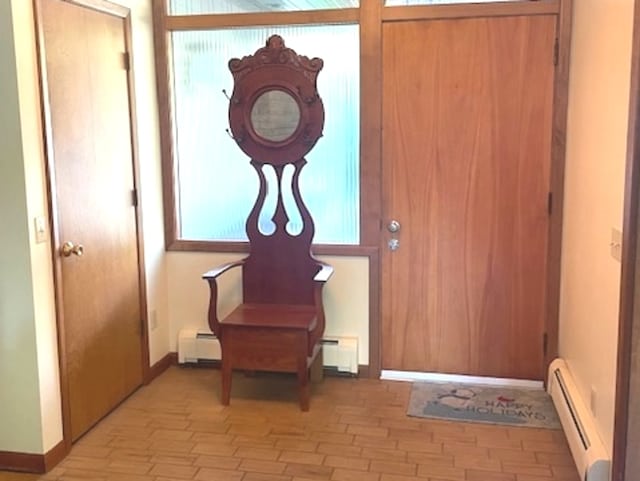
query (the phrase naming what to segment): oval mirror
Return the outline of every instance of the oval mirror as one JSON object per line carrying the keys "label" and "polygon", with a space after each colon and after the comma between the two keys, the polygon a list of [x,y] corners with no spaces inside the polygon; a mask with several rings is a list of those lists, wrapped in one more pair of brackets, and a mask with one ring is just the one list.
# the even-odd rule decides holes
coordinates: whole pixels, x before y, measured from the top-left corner
{"label": "oval mirror", "polygon": [[285,140],[292,136],[297,129],[299,124],[301,115],[299,106],[296,100],[288,93],[281,90],[270,90],[261,94],[254,103],[251,110],[251,123],[254,131],[257,135],[266,140],[272,142],[280,142]]}

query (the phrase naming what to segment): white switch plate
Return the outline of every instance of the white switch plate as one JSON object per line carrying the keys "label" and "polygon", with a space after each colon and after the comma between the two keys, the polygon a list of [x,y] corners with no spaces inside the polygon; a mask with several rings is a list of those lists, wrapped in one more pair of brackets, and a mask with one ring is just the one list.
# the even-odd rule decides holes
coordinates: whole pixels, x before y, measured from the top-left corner
{"label": "white switch plate", "polygon": [[157,329],[158,325],[157,316],[157,312],[156,310],[152,310],[150,313],[150,327],[151,331]]}
{"label": "white switch plate", "polygon": [[43,216],[38,216],[34,218],[34,222],[35,236],[36,243],[43,243],[47,241],[47,232],[46,221]]}

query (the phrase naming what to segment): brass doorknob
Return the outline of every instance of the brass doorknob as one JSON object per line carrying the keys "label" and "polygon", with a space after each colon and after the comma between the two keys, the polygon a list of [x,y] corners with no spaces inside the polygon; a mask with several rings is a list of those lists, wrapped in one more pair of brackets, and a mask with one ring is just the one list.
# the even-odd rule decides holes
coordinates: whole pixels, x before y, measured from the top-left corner
{"label": "brass doorknob", "polygon": [[84,248],[82,244],[74,245],[74,243],[70,241],[66,241],[62,246],[60,250],[63,257],[69,257],[73,254],[79,257],[83,255],[84,251]]}

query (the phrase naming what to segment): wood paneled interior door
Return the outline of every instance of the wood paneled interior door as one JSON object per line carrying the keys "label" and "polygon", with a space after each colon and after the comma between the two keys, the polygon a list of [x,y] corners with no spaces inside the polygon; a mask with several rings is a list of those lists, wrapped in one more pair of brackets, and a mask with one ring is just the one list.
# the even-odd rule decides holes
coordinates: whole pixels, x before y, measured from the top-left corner
{"label": "wood paneled interior door", "polygon": [[[126,51],[125,23],[122,18],[58,0],[41,0],[40,5],[46,64],[46,80],[50,121],[49,151],[52,155],[54,198],[57,220],[59,287],[61,309],[62,357],[67,380],[71,439],[75,440],[142,384],[143,361],[141,305],[136,216],[133,198],[134,180],[128,75],[124,56]],[[84,252],[66,257],[59,252],[65,242],[83,246]]]}
{"label": "wood paneled interior door", "polygon": [[[383,30],[383,191],[385,225],[395,218],[401,227],[394,236],[383,225],[382,369],[533,379],[543,379],[543,348],[553,85],[553,56],[556,19],[552,16],[516,16],[384,23]],[[399,249],[391,250],[387,244],[393,237],[399,241]]]}

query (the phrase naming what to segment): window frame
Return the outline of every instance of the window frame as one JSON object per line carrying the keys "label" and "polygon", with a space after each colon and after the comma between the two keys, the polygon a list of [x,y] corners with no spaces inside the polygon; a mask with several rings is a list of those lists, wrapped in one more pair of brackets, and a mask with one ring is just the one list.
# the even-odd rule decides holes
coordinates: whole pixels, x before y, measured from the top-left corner
{"label": "window frame", "polygon": [[360,235],[359,244],[351,245],[327,244],[314,244],[314,253],[328,255],[369,255],[374,250],[383,247],[380,233],[383,227],[382,158],[382,23],[426,19],[462,18],[496,16],[558,14],[562,0],[517,0],[506,2],[473,3],[424,5],[400,6],[384,6],[384,0],[361,0],[358,8],[301,11],[190,15],[168,15],[167,0],[154,0],[152,4],[161,144],[165,247],[169,251],[248,252],[248,242],[211,241],[182,239],[177,236],[178,231],[175,183],[177,178],[174,157],[171,83],[170,32],[178,30],[218,29],[227,28],[284,25],[357,24],[360,30],[360,162],[359,168],[360,184]]}
{"label": "window frame", "polygon": [[[183,30],[199,30],[286,25],[356,24],[360,29],[360,142],[359,185],[360,236],[358,244],[314,244],[314,252],[318,254],[337,255],[361,255],[369,253],[378,243],[380,219],[380,146],[371,143],[378,139],[381,123],[381,112],[371,100],[377,98],[377,82],[381,80],[379,66],[377,73],[372,80],[371,65],[378,61],[368,61],[374,56],[366,54],[372,50],[371,41],[363,45],[371,36],[366,19],[363,24],[363,14],[374,5],[377,12],[382,11],[377,1],[361,0],[361,8],[351,8],[309,11],[189,15],[168,15],[166,0],[153,2],[154,31],[156,48],[156,69],[160,119],[165,245],[167,251],[248,252],[249,246],[247,241],[190,240],[179,237],[177,195],[176,191],[177,169],[174,146],[175,125],[172,111],[171,32]],[[374,22],[380,27],[379,13]],[[373,47],[379,52],[380,45]]]}

